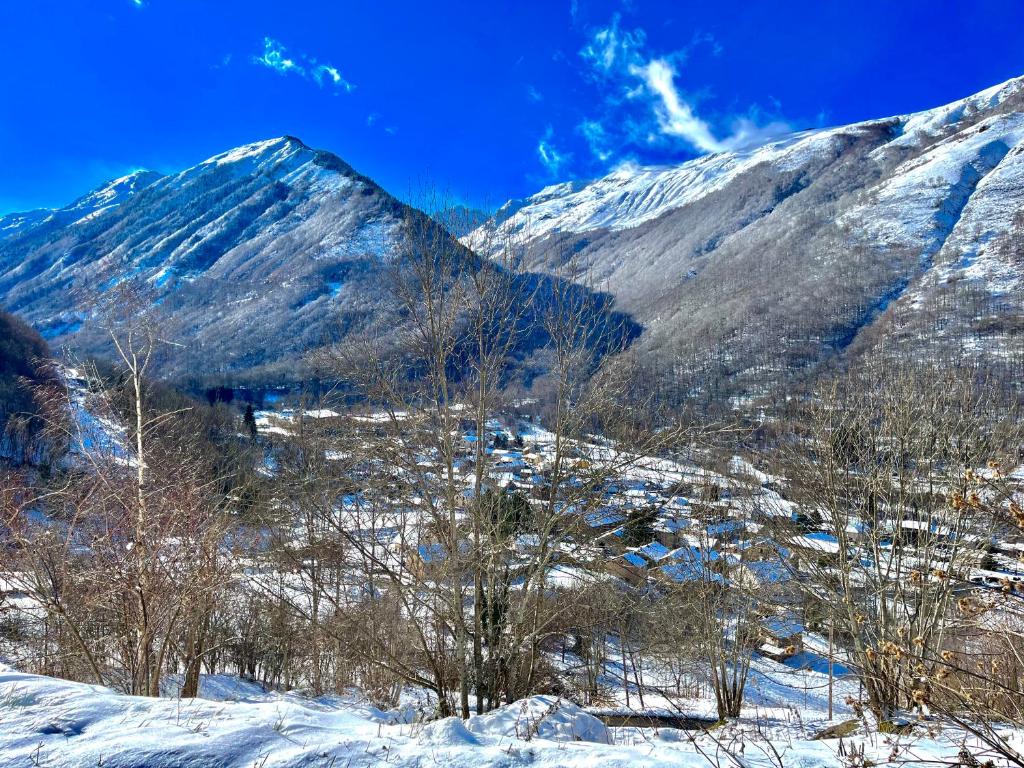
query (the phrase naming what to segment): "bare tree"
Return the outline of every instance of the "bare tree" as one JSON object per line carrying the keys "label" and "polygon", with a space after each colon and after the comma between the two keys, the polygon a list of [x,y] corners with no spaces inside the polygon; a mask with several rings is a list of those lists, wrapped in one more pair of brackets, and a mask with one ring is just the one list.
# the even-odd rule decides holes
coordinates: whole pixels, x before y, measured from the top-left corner
{"label": "bare tree", "polygon": [[1015,444],[1018,428],[983,383],[956,374],[910,367],[894,371],[867,371],[833,384],[806,408],[804,427],[788,437],[782,450],[792,500],[798,504],[801,516],[795,520],[783,510],[773,518],[776,538],[792,555],[791,564],[810,601],[817,604],[846,645],[863,683],[870,709],[882,722],[914,702],[913,681],[931,666],[948,641],[956,603],[981,560],[992,533],[992,519],[961,500],[971,498],[970,477],[990,461],[1001,461]]}

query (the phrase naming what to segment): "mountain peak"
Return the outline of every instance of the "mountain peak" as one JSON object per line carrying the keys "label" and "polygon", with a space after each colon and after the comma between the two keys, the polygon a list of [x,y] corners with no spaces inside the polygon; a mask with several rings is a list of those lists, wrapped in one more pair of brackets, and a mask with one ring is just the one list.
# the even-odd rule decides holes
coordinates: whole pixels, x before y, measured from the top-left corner
{"label": "mountain peak", "polygon": [[312,148],[301,140],[291,135],[283,136],[245,144],[209,158],[193,168],[181,172],[177,177],[184,179],[218,166],[230,168],[232,173],[239,176],[259,172],[282,178],[296,173],[310,171],[321,176],[325,171],[332,177],[336,174],[357,178],[365,184],[376,186],[372,180],[357,173],[349,164],[333,153]]}
{"label": "mountain peak", "polygon": [[146,169],[139,169],[121,177],[116,178],[106,182],[97,188],[76,200],[61,210],[68,211],[79,211],[92,212],[105,207],[118,204],[155,181],[162,178],[162,174]]}
{"label": "mountain peak", "polygon": [[310,152],[309,148],[301,141],[291,136],[283,136],[270,139],[249,143],[215,155],[204,161],[200,165],[207,165],[214,164],[219,165],[250,162],[262,163],[268,161],[285,159],[300,152]]}
{"label": "mountain peak", "polygon": [[[79,319],[75,295],[66,286],[94,286],[102,292],[128,278],[147,287],[169,333],[184,338],[200,330],[194,350],[167,354],[165,364],[178,370],[205,370],[212,360],[228,369],[246,369],[277,362],[296,350],[313,347],[332,335],[338,311],[344,310],[353,324],[373,324],[384,316],[387,297],[381,290],[377,264],[401,235],[409,209],[332,154],[311,148],[294,136],[282,136],[239,146],[148,184],[156,174],[142,172],[115,179],[75,202],[75,212],[43,212],[42,217],[0,220],[0,302],[35,322],[48,338],[74,337],[82,349],[101,350],[108,341],[93,322]],[[145,192],[128,205],[117,204],[145,186]],[[210,322],[210,306],[217,306],[217,322]]]}

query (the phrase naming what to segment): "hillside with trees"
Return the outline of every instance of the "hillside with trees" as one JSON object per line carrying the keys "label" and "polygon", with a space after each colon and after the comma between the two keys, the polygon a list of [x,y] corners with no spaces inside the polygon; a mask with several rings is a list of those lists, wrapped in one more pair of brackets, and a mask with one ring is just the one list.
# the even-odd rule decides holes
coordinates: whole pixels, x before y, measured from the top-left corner
{"label": "hillside with trees", "polygon": [[46,369],[50,354],[48,344],[31,326],[12,314],[0,310],[0,443],[3,447],[0,456],[12,459],[24,458],[34,437],[41,428],[37,405],[31,388],[50,376]]}

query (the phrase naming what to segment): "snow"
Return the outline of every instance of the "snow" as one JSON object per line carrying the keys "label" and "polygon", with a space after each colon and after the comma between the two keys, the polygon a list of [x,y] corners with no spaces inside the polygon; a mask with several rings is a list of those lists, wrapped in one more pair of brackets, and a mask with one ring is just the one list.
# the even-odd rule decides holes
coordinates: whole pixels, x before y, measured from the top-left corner
{"label": "snow", "polygon": [[793,537],[791,542],[795,545],[808,550],[815,551],[827,554],[838,554],[840,549],[839,544],[836,538],[826,533],[817,532]]}
{"label": "snow", "polygon": [[[875,152],[880,152],[891,146],[912,146],[977,110],[995,107],[1024,85],[1024,78],[1013,79],[957,102],[917,113],[833,128],[795,133],[753,149],[707,155],[675,166],[640,166],[626,163],[607,175],[588,183],[572,182],[553,185],[522,201],[509,201],[497,214],[502,233],[526,233],[532,239],[542,239],[555,232],[584,232],[596,229],[630,229],[717,191],[744,172],[762,163],[769,163],[782,171],[798,170],[817,157],[827,156],[842,135],[854,133],[885,122],[897,126],[901,134]],[[893,189],[883,190],[883,197],[894,198],[921,185],[934,172],[951,184],[956,182],[955,169],[962,166],[940,151],[936,163],[918,158],[907,162],[920,171],[896,183]],[[488,252],[493,231],[489,222],[463,238],[470,247]],[[911,218],[911,228],[927,228],[929,218],[920,212]],[[926,213],[935,196],[927,193],[917,203]],[[1018,126],[1013,126],[1006,137],[1009,147],[1017,143]],[[975,147],[968,145],[953,153],[963,158]],[[1001,132],[989,136],[979,135],[979,143],[992,142]]]}
{"label": "snow", "polygon": [[304,412],[306,417],[317,419],[336,418],[340,416],[339,412],[329,409],[309,409]]}
{"label": "snow", "polygon": [[971,113],[996,107],[1021,88],[1024,78],[1013,78],[968,97],[940,107],[900,117],[903,134],[891,143],[895,145],[915,145],[925,136],[936,133],[960,120]]}
{"label": "snow", "polygon": [[608,729],[599,719],[567,700],[551,696],[536,696],[495,709],[491,712],[469,719],[468,730],[475,734],[524,739],[535,737],[552,741],[610,743],[611,737]]}
{"label": "snow", "polygon": [[[56,768],[91,765],[197,768],[214,765],[225,768],[326,765],[364,766],[391,765],[400,767],[444,764],[453,768],[525,765],[587,767],[633,765],[662,766],[697,766],[702,759],[673,745],[656,755],[647,743],[641,748],[571,740],[581,735],[592,739],[607,734],[607,728],[570,704],[540,722],[528,740],[509,734],[517,725],[518,704],[466,723],[454,717],[425,724],[388,724],[363,716],[361,709],[345,701],[318,702],[282,697],[260,701],[161,700],[130,697],[99,687],[22,674],[0,665],[0,766],[44,765]],[[527,700],[526,714],[536,714],[544,699]]]}
{"label": "snow", "polygon": [[5,237],[14,235],[33,226],[51,215],[52,211],[48,209],[11,213],[0,216],[0,237]]}
{"label": "snow", "polygon": [[263,162],[270,158],[278,160],[287,159],[304,148],[297,142],[293,142],[286,137],[276,137],[271,139],[255,142],[235,148],[212,157],[202,163],[204,165],[237,165],[249,162]]}
{"label": "snow", "polygon": [[[510,201],[489,221],[462,239],[466,245],[486,255],[498,254],[505,236],[539,242],[558,232],[581,234],[592,230],[629,230],[710,195],[761,163],[781,172],[804,170],[814,161],[842,151],[842,142],[865,132],[876,136],[883,129],[896,135],[871,152],[881,168],[886,168],[882,183],[864,189],[861,201],[841,215],[837,222],[858,239],[875,247],[916,249],[925,267],[936,266],[924,284],[937,285],[956,277],[975,281],[997,296],[1022,287],[1021,270],[996,247],[1010,228],[1013,215],[1024,206],[1024,116],[1019,111],[996,114],[977,120],[980,111],[994,109],[1024,88],[1023,77],[1006,81],[967,98],[929,110],[845,126],[792,134],[754,149],[708,155],[673,166],[623,165],[598,180],[553,185],[524,200]],[[892,159],[910,157],[890,169]]]}
{"label": "snow", "polygon": [[32,211],[12,213],[0,216],[0,238],[16,235],[43,223],[57,221],[63,224],[80,224],[94,220],[121,205],[139,191],[161,177],[159,173],[143,169],[109,181],[63,208],[57,209],[41,209]]}
{"label": "snow", "polygon": [[[102,687],[22,673],[0,664],[0,768],[37,765],[58,768],[101,765],[158,768],[240,768],[327,765],[416,767],[430,765],[469,768],[527,765],[546,767],[599,768],[618,766],[708,766],[707,755],[723,755],[724,748],[742,752],[750,768],[775,765],[767,756],[777,749],[784,765],[831,768],[845,765],[837,739],[810,740],[824,724],[823,672],[795,666],[791,668],[757,657],[752,668],[750,716],[712,732],[606,727],[598,718],[566,700],[539,695],[466,720],[451,717],[428,722],[411,722],[408,711],[381,711],[355,695],[310,698],[264,691],[254,684],[222,676],[201,682],[202,699],[134,698]],[[895,748],[903,765],[920,768],[956,756],[965,735],[955,730],[919,731],[905,738],[869,733],[845,737],[845,750],[863,746],[867,758],[881,765]],[[823,668],[813,648],[802,653],[806,667]],[[836,696],[844,694],[851,683],[839,677]],[[839,702],[836,723],[851,716]]]}
{"label": "snow", "polygon": [[[841,223],[860,230],[861,236],[873,242],[894,247],[924,247],[927,256],[937,252],[958,223],[975,190],[987,175],[1000,165],[1011,149],[1024,141],[1024,115],[1017,113],[997,117],[987,121],[987,130],[958,133],[934,145],[924,153],[897,166],[888,179],[873,191],[872,200],[843,215]],[[1006,212],[989,218],[990,223],[1006,223]]]}
{"label": "snow", "polygon": [[[555,232],[581,232],[604,228],[616,230],[633,228],[716,191],[744,172],[764,162],[774,162],[784,169],[799,167],[811,157],[827,153],[837,131],[807,131],[790,136],[755,149],[709,155],[674,166],[649,166],[623,165],[604,177],[586,184],[566,183],[548,187],[526,200],[508,203],[497,215],[512,213],[500,228],[507,233],[525,232],[532,238],[541,239]],[[486,252],[491,244],[489,226],[485,224],[462,239],[467,246]]]}

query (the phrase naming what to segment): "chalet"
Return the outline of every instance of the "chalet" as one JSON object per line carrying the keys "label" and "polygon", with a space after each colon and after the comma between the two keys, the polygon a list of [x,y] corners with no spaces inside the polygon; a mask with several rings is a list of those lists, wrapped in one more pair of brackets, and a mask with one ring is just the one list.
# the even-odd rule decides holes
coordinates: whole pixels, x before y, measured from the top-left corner
{"label": "chalet", "polygon": [[761,621],[761,638],[762,642],[758,649],[761,654],[777,661],[782,661],[802,651],[803,647],[802,637],[804,630],[802,624],[790,616],[773,616]]}
{"label": "chalet", "polygon": [[588,512],[585,516],[586,523],[594,532],[609,533],[616,530],[626,522],[626,517],[619,509],[608,506],[604,506],[593,512]]}
{"label": "chalet", "polygon": [[828,533],[818,531],[796,536],[789,540],[793,556],[796,561],[813,562],[817,563],[837,561],[840,550],[840,546],[837,537]]}
{"label": "chalet", "polygon": [[708,583],[725,584],[724,572],[728,563],[718,552],[694,546],[684,546],[670,552],[661,559],[657,574],[658,578],[668,583],[676,584],[697,583]]}
{"label": "chalet", "polygon": [[639,586],[646,583],[648,576],[647,561],[642,557],[631,551],[621,555],[607,559],[605,566],[607,571],[634,586]]}
{"label": "chalet", "polygon": [[746,521],[735,519],[725,519],[708,525],[705,530],[708,538],[721,542],[735,542],[746,532],[747,526]]}
{"label": "chalet", "polygon": [[738,540],[725,544],[719,545],[718,550],[738,555],[742,561],[760,561],[777,559],[779,554],[778,545],[770,539],[765,537]]}
{"label": "chalet", "polygon": [[681,546],[685,540],[685,532],[690,526],[690,520],[674,515],[667,515],[663,514],[655,521],[653,528],[657,541],[671,549]]}

